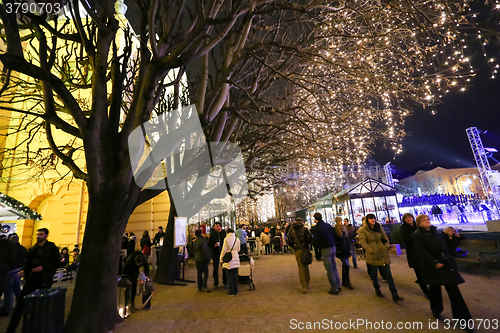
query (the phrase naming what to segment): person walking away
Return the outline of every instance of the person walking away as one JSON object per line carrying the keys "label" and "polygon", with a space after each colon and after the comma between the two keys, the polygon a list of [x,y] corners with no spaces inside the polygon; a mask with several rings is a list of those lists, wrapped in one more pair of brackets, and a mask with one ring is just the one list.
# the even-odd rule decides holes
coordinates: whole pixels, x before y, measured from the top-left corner
{"label": "person walking away", "polygon": [[246,240],[247,234],[247,233],[245,230],[245,226],[242,224],[240,224],[238,230],[237,228],[235,235],[237,236],[240,241],[240,254],[248,254],[248,249]]}
{"label": "person walking away", "polygon": [[142,272],[140,272],[139,279],[139,289],[141,290],[142,296],[142,307],[145,311],[149,311],[151,308],[151,299],[155,292],[155,289],[152,281]]}
{"label": "person walking away", "polygon": [[151,251],[152,243],[149,234],[150,233],[146,230],[145,230],[140,241],[140,246],[142,251],[146,258],[146,261],[148,261],[150,254],[151,256]]}
{"label": "person walking away", "polygon": [[316,224],[315,232],[313,236],[313,245],[319,249],[320,249],[324,265],[331,288],[328,293],[334,295],[338,295],[340,290],[340,279],[337,271],[336,262],[336,257],[335,240],[334,231],[331,225],[326,223],[322,219],[322,214],[318,212],[314,214],[314,220]]}
{"label": "person walking away", "polygon": [[356,253],[355,250],[356,238],[357,234],[356,229],[352,224],[349,224],[349,220],[346,218],[344,218],[343,222],[347,232],[350,245],[350,253],[352,258],[353,268],[356,269],[358,268],[357,263]]}
{"label": "person walking away", "polygon": [[[135,302],[135,298],[137,290],[137,283],[140,272],[140,267],[143,267],[145,275],[149,277],[149,266],[146,259],[145,255],[140,251],[133,251],[127,258],[124,265],[122,273],[126,275],[127,279],[131,282],[131,311],[136,311]],[[128,292],[126,297],[128,298]],[[125,300],[127,303],[128,299]]]}
{"label": "person walking away", "polygon": [[271,240],[269,236],[269,235],[264,232],[263,231],[260,235],[260,239],[262,244],[265,248],[265,255],[271,254],[271,244],[270,246]]}
{"label": "person walking away", "polygon": [[422,281],[422,273],[419,262],[419,253],[418,253],[414,243],[413,236],[414,232],[418,229],[415,223],[413,215],[409,213],[405,213],[402,218],[403,222],[401,226],[401,240],[405,243],[407,260],[409,267],[413,269],[417,278],[416,282],[420,287],[426,298],[429,298],[428,294],[429,292],[427,285]]}
{"label": "person walking away", "polygon": [[306,293],[309,288],[310,278],[309,265],[302,262],[302,255],[304,251],[309,251],[309,247],[312,242],[312,235],[310,231],[306,228],[301,218],[297,218],[291,225],[290,229],[287,236],[288,245],[294,249],[295,256],[299,272],[299,279],[302,287],[301,290],[302,293]]}
{"label": "person walking away", "polygon": [[[224,239],[226,236],[226,232],[223,230],[220,222],[215,222],[213,227],[211,231],[208,243],[209,247],[212,251],[213,265],[213,272],[214,288],[217,289],[219,284],[219,275],[220,263],[219,259],[220,257],[220,253]],[[227,284],[227,278],[223,270],[222,279],[223,285],[226,286]]]}
{"label": "person walking away", "polygon": [[465,282],[459,273],[458,268],[453,257],[444,242],[441,236],[436,232],[436,227],[431,225],[429,217],[423,214],[417,216],[416,221],[418,229],[414,234],[414,240],[415,246],[419,255],[423,282],[429,285],[429,297],[431,310],[434,318],[440,319],[443,308],[441,286],[444,286],[448,294],[452,309],[453,319],[469,321],[472,317],[457,285]]}
{"label": "person walking away", "polygon": [[[25,261],[27,253],[27,249],[19,243],[19,239],[18,235],[14,233],[9,236],[9,240],[14,244],[15,249],[14,264],[13,269],[8,272],[7,280],[7,284],[5,288],[4,299],[3,307],[0,310],[0,316],[9,314],[13,310],[14,296],[17,302],[21,302],[20,298],[21,288],[21,277],[17,276],[22,267]],[[7,254],[10,252],[5,249],[0,249],[0,257],[2,257],[2,254]],[[2,248],[1,244],[0,248]]]}
{"label": "person walking away", "polygon": [[[223,269],[227,277],[229,291],[227,295],[232,296],[238,295],[238,269],[240,266],[239,254],[240,250],[240,241],[236,235],[233,229],[229,228],[227,232],[226,238],[224,240],[220,255],[219,260],[222,264]],[[226,253],[231,253],[231,260],[228,262],[223,262],[223,258]]]}
{"label": "person walking away", "polygon": [[349,289],[353,289],[353,288],[350,282],[349,271],[350,267],[349,262],[351,244],[346,227],[344,225],[341,217],[338,215],[335,219],[336,224],[334,229],[335,229],[336,252],[336,256],[342,263],[342,285]]}
{"label": "person walking away", "polygon": [[208,266],[210,259],[210,255],[207,243],[205,238],[204,238],[200,229],[197,229],[195,232],[196,239],[193,245],[194,253],[194,258],[196,265],[197,271],[197,275],[198,291],[204,291],[209,292],[207,285],[209,271]]}
{"label": "person walking away", "polygon": [[19,300],[16,304],[15,308],[6,331],[6,333],[14,333],[22,317],[24,308],[24,297],[32,293],[38,289],[47,289],[51,287],[53,282],[53,278],[60,263],[60,256],[58,247],[54,243],[47,240],[49,232],[46,228],[37,229],[37,242],[34,246],[30,248],[26,256],[26,260],[21,270],[19,271],[18,276],[25,278],[24,286],[20,295]]}
{"label": "person walking away", "polygon": [[389,285],[392,296],[394,302],[402,301],[405,299],[399,296],[390,269],[390,265],[389,250],[390,246],[388,238],[380,223],[376,222],[376,218],[374,214],[368,214],[364,224],[358,231],[359,240],[361,245],[366,250],[366,261],[370,268],[371,279],[377,296],[384,297],[380,290],[380,286],[377,279],[378,269],[382,270]]}

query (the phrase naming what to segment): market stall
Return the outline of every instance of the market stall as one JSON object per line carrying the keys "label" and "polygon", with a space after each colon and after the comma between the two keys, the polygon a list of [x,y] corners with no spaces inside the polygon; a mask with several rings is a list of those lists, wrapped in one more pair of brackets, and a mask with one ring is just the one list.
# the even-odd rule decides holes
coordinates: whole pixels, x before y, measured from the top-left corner
{"label": "market stall", "polygon": [[396,189],[393,187],[371,178],[368,178],[364,180],[348,187],[333,196],[333,205],[338,215],[344,218],[348,218],[351,223],[360,226],[362,222],[362,217],[370,213],[375,214],[379,222],[384,223],[396,223],[400,222],[400,217],[396,195]]}

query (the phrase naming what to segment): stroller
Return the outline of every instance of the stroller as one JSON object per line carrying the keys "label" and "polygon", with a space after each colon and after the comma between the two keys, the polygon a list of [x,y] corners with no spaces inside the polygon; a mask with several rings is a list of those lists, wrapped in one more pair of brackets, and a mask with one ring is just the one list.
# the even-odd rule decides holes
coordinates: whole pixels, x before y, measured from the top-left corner
{"label": "stroller", "polygon": [[250,286],[250,290],[255,290],[255,287],[253,281],[253,273],[254,261],[252,257],[248,255],[244,254],[243,254],[239,256],[240,262],[240,266],[238,270],[238,283],[241,284],[247,284]]}
{"label": "stroller", "polygon": [[281,240],[282,242],[281,236],[275,236],[273,240],[274,249],[275,253],[280,253],[282,249],[282,247]]}

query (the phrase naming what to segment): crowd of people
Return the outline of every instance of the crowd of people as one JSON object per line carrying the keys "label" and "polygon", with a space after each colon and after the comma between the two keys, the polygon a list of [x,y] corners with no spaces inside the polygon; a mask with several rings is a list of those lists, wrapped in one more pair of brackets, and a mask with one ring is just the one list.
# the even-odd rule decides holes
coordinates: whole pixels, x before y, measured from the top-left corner
{"label": "crowd of people", "polygon": [[[212,261],[213,288],[217,290],[220,282],[227,287],[229,296],[238,296],[238,272],[241,257],[249,254],[248,237],[260,239],[265,255],[290,251],[294,253],[298,269],[301,292],[307,294],[311,281],[309,266],[315,258],[323,263],[330,286],[328,294],[339,295],[343,288],[354,289],[350,276],[351,263],[348,258],[352,258],[352,267],[357,268],[356,252],[363,251],[366,261],[367,271],[377,297],[384,297],[378,279],[379,274],[387,281],[393,302],[400,302],[405,300],[399,295],[390,267],[389,238],[374,214],[364,216],[362,225],[358,230],[347,220],[337,216],[333,225],[322,220],[322,213],[316,212],[313,219],[313,226],[310,230],[301,218],[285,225],[248,227],[240,224],[235,231],[231,228],[223,229],[221,223],[216,222],[207,238],[199,228],[189,249],[196,264],[198,291],[211,292],[208,286],[210,261]],[[439,320],[443,309],[441,286],[444,286],[449,296],[454,319],[471,319],[470,313],[458,287],[464,281],[458,271],[454,258],[467,255],[458,246],[463,237],[451,226],[439,234],[436,227],[431,225],[429,215],[421,214],[415,217],[407,212],[402,218],[403,222],[399,230],[401,239],[405,245],[408,265],[414,270],[416,282],[429,302],[432,315]],[[0,315],[7,315],[13,311],[7,332],[14,332],[21,319],[23,311],[23,302],[18,300],[38,289],[50,288],[57,268],[64,268],[69,271],[78,269],[79,249],[73,249],[73,261],[69,257],[68,248],[60,249],[47,239],[49,231],[43,227],[37,231],[37,243],[27,251],[19,242],[19,238],[14,234],[8,239],[0,237],[0,291],[5,292],[5,300]],[[124,236],[122,244],[128,253],[121,268],[121,275],[131,281],[130,302],[134,311],[137,288],[142,292],[143,309],[151,309],[151,298],[155,292],[153,283],[149,277],[149,267],[148,258],[151,254],[151,246],[162,244],[165,234],[160,226],[152,242],[147,231],[143,233],[140,243],[140,250],[136,250],[135,237],[133,233]],[[341,274],[337,269],[336,258],[340,260],[342,267]],[[24,289],[20,290],[20,280],[24,276]],[[14,296],[17,305],[12,309]]]}

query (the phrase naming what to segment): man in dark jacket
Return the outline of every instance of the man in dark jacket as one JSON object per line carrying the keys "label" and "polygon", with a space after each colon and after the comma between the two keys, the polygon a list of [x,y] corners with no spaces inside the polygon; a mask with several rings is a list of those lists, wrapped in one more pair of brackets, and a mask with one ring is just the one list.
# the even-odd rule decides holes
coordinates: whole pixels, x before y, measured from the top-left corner
{"label": "man in dark jacket", "polygon": [[133,251],[127,258],[123,267],[122,274],[126,275],[128,280],[132,283],[131,288],[131,310],[135,311],[135,298],[137,290],[137,282],[140,272],[140,267],[143,267],[145,275],[149,277],[149,265],[145,256],[141,251]]}
{"label": "man in dark jacket", "polygon": [[[0,239],[0,295],[5,294],[6,296],[10,271],[14,268],[15,264],[16,254],[16,249],[14,244],[4,236]],[[10,306],[6,306],[5,301],[3,306],[0,310],[0,316],[7,316],[10,310]],[[1,223],[0,226],[1,229]]]}
{"label": "man in dark jacket", "polygon": [[[223,230],[220,222],[215,222],[210,234],[208,245],[212,249],[213,266],[213,270],[214,288],[218,288],[219,283],[220,253],[223,243],[224,239],[226,235],[225,231]],[[223,271],[223,285],[226,286],[227,284],[227,280],[226,276]]]}
{"label": "man in dark jacket", "polygon": [[158,263],[160,255],[160,251],[156,249],[160,248],[163,244],[164,239],[165,235],[162,225],[158,227],[158,231],[155,235],[153,240],[153,244],[155,247],[154,251],[156,254],[156,262]]}
{"label": "man in dark jacket", "polygon": [[414,234],[414,238],[415,246],[419,255],[423,283],[429,285],[429,296],[430,304],[433,316],[437,319],[441,318],[441,313],[443,309],[441,286],[444,286],[449,296],[452,309],[453,319],[466,320],[472,319],[471,315],[457,285],[465,282],[460,275],[453,257],[444,243],[443,239],[436,231],[436,227],[432,226],[427,215],[422,214],[417,216],[416,220],[418,229]]}
{"label": "man in dark jacket", "polygon": [[[39,289],[51,288],[54,276],[60,261],[60,256],[58,247],[53,243],[47,240],[49,230],[45,228],[37,229],[37,243],[32,247],[28,251],[25,262],[21,271],[17,274],[21,277],[25,276],[25,283],[19,299],[22,300],[24,296],[28,295]],[[7,329],[6,333],[14,333],[22,317],[24,306],[23,301],[18,301],[16,305]]]}
{"label": "man in dark jacket", "polygon": [[209,292],[207,285],[209,271],[208,264],[210,260],[210,255],[207,243],[205,239],[202,235],[202,231],[198,228],[195,232],[196,239],[193,244],[194,254],[195,252],[194,258],[196,265],[197,271],[197,275],[198,291],[205,291]]}
{"label": "man in dark jacket", "polygon": [[[8,273],[7,284],[5,288],[3,308],[0,309],[0,316],[7,313],[11,312],[15,297],[16,301],[20,301],[19,296],[21,292],[21,279],[18,274],[25,261],[27,253],[26,248],[22,246],[19,242],[19,238],[17,234],[12,234],[8,236],[11,243],[12,243],[15,250],[13,257],[14,261],[12,268]],[[0,250],[0,258],[2,255],[3,250]]]}
{"label": "man in dark jacket", "polygon": [[331,290],[327,293],[334,295],[338,295],[340,290],[340,277],[339,277],[336,265],[336,256],[335,241],[334,230],[330,224],[325,223],[322,219],[322,214],[318,212],[314,214],[314,218],[316,225],[313,242],[313,245],[321,250],[321,255],[323,259],[324,266],[327,272],[327,276],[331,286]]}
{"label": "man in dark jacket", "polygon": [[304,250],[309,252],[309,246],[312,242],[312,235],[310,231],[306,228],[301,218],[297,218],[291,225],[287,235],[287,241],[288,245],[294,249],[297,265],[298,265],[300,282],[302,287],[301,292],[306,293],[309,288],[310,277],[309,270],[309,265],[302,264],[302,254]]}
{"label": "man in dark jacket", "polygon": [[407,260],[409,267],[413,269],[417,278],[416,282],[420,287],[426,297],[429,298],[428,293],[428,289],[426,284],[422,282],[421,270],[419,262],[419,254],[415,246],[414,242],[414,238],[413,234],[417,229],[413,216],[409,213],[405,213],[402,218],[403,223],[400,227],[400,231],[401,239],[406,245],[406,250]]}

